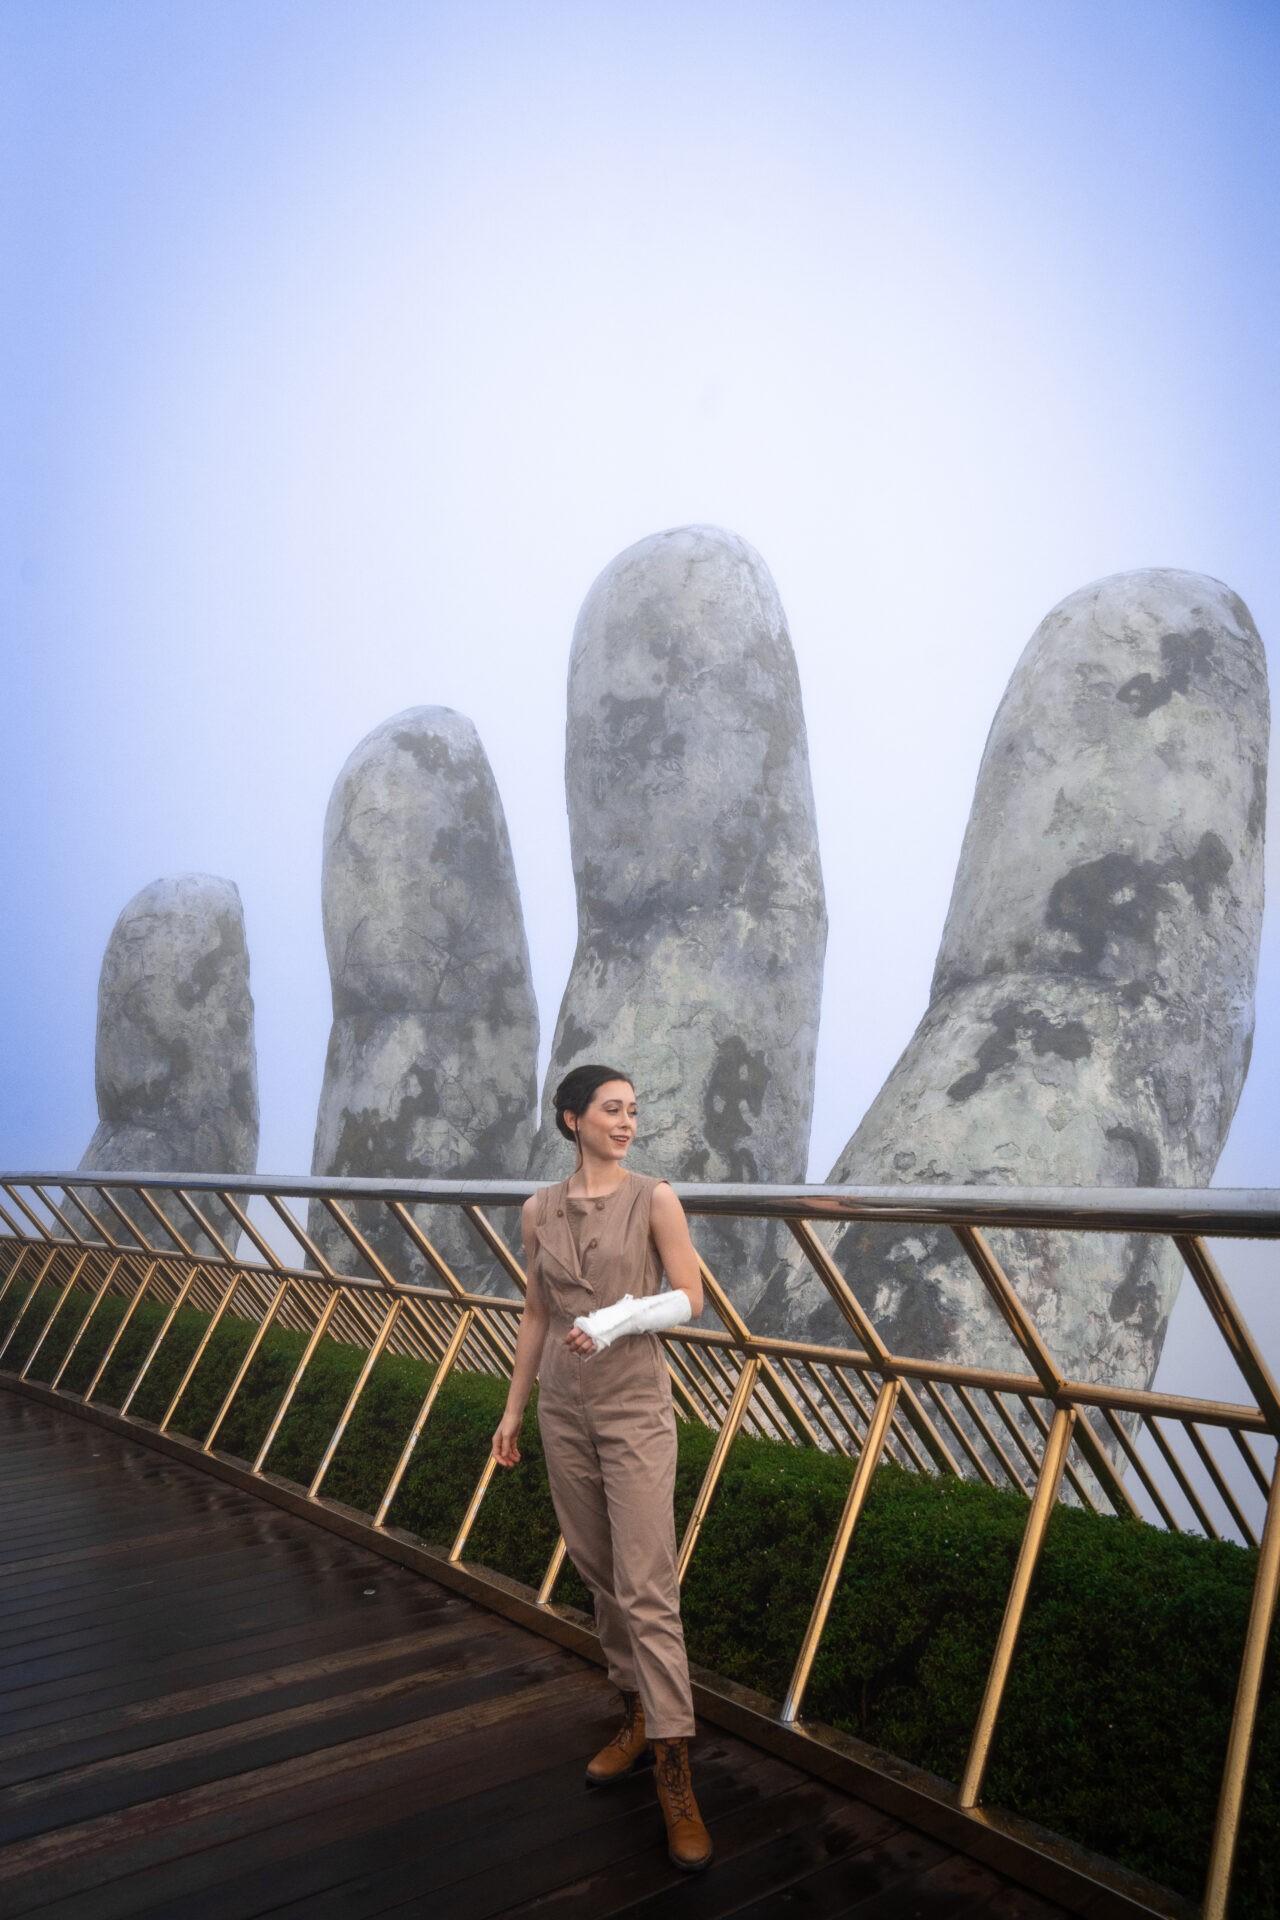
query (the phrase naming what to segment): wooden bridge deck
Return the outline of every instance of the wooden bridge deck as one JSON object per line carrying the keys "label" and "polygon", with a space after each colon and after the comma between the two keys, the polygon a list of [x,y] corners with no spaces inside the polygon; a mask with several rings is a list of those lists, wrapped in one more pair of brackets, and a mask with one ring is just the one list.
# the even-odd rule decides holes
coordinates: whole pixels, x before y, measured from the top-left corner
{"label": "wooden bridge deck", "polygon": [[524,1914],[566,1920],[603,1916],[852,1916],[866,1920],[1051,1920],[1063,1911],[920,1833],[724,1733],[707,1728],[696,1753],[698,1787],[719,1855],[710,1873],[691,1881],[669,1867],[648,1779],[595,1795],[582,1786],[582,1762],[610,1725],[614,1696],[596,1667],[422,1578],[198,1471],[72,1416],[0,1391],[0,1912],[59,1920],[236,1920],[262,1914],[316,1920],[392,1914],[450,1920]]}

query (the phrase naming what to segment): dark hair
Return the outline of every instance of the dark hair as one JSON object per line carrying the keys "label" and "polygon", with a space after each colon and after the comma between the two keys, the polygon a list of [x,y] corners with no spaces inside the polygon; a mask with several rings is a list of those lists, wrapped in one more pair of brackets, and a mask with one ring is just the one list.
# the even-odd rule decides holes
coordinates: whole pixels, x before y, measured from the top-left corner
{"label": "dark hair", "polygon": [[633,1086],[630,1073],[603,1064],[585,1064],[574,1068],[560,1081],[553,1096],[556,1126],[563,1137],[572,1142],[576,1136],[566,1123],[564,1116],[566,1112],[578,1115],[585,1111],[597,1090],[610,1081],[622,1081]]}

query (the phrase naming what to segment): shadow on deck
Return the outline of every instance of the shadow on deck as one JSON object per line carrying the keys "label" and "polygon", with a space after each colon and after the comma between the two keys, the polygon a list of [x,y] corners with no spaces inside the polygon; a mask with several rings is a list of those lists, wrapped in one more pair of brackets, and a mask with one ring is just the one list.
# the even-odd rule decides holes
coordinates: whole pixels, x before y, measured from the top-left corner
{"label": "shadow on deck", "polygon": [[692,1882],[669,1866],[648,1778],[595,1795],[582,1785],[583,1762],[611,1725],[615,1699],[603,1674],[584,1660],[412,1573],[185,1465],[69,1415],[0,1391],[0,1911],[66,1920],[148,1915],[176,1920],[430,1914],[434,1920],[529,1914],[575,1920],[610,1914],[858,1916],[858,1920],[1048,1920],[1064,1911],[891,1817],[716,1729],[706,1729],[695,1754],[699,1795],[719,1851],[712,1871]]}

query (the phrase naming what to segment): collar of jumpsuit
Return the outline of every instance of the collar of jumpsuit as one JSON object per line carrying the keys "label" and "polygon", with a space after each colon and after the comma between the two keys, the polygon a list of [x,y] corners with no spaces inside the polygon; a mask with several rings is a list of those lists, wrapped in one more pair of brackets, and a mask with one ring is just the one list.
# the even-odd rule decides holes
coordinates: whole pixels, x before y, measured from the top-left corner
{"label": "collar of jumpsuit", "polygon": [[544,1221],[539,1230],[539,1268],[553,1295],[565,1291],[563,1307],[572,1316],[582,1311],[581,1296],[586,1293],[594,1306],[607,1305],[627,1291],[639,1291],[635,1275],[627,1276],[628,1261],[623,1259],[633,1215],[648,1182],[629,1171],[619,1186],[606,1196],[579,1198],[567,1194],[568,1181],[549,1191]]}

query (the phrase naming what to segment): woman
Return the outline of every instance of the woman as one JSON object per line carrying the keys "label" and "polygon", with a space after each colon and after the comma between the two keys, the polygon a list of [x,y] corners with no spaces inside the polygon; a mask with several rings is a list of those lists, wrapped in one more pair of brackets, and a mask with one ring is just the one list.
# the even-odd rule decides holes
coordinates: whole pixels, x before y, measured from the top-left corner
{"label": "woman", "polygon": [[[541,1367],[538,1417],[554,1503],[570,1556],[593,1595],[597,1625],[610,1676],[622,1695],[623,1721],[616,1735],[587,1765],[588,1785],[612,1785],[653,1760],[671,1860],[684,1871],[699,1871],[710,1863],[713,1847],[694,1798],[687,1757],[695,1720],[680,1616],[672,1503],[676,1460],[675,1425],[666,1363],[655,1332],[683,1323],[703,1310],[700,1270],[681,1205],[668,1184],[629,1172],[622,1164],[636,1133],[637,1106],[630,1078],[607,1065],[586,1065],[565,1076],[555,1093],[556,1127],[577,1149],[571,1178],[539,1191],[523,1206],[522,1221],[528,1283],[506,1408],[491,1447],[504,1468],[519,1462],[518,1433],[529,1395]],[[664,1269],[672,1286],[660,1292]]]}

